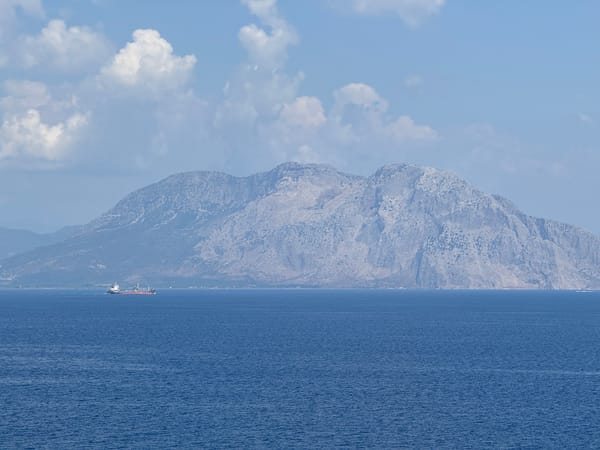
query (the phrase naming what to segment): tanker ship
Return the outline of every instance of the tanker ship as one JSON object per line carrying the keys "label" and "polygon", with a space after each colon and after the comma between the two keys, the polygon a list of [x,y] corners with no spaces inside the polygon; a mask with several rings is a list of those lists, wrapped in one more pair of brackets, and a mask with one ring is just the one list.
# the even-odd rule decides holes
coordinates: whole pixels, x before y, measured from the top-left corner
{"label": "tanker ship", "polygon": [[119,284],[115,282],[111,286],[107,291],[108,294],[123,295],[155,295],[156,293],[155,289],[149,289],[151,288],[144,289],[139,287],[139,283],[135,288],[128,290],[121,290]]}

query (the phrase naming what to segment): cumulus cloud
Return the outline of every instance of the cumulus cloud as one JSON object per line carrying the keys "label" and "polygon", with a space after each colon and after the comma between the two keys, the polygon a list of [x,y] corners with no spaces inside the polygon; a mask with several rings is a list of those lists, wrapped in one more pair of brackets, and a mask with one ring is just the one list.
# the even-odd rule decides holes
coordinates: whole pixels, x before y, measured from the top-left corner
{"label": "cumulus cloud", "polygon": [[276,0],[242,0],[242,4],[243,4],[248,8],[251,13],[259,17],[264,20],[269,22],[278,19],[278,15],[276,5]]}
{"label": "cumulus cloud", "polygon": [[[307,119],[306,114],[302,115],[302,108],[315,107],[315,101],[304,99],[296,101],[300,85],[304,78],[302,73],[291,75],[283,71],[288,47],[295,39],[290,39],[291,28],[279,17],[274,1],[243,0],[244,4],[266,25],[271,27],[270,32],[265,31],[254,25],[243,27],[239,32],[240,41],[247,50],[248,60],[239,66],[226,84],[222,101],[216,107],[213,125],[214,138],[218,143],[224,158],[229,166],[245,166],[247,170],[262,170],[272,165],[289,159],[289,149],[296,146],[295,134],[287,128],[301,128],[300,121]],[[251,34],[255,32],[266,39],[250,39]],[[308,119],[314,123],[320,120],[317,113],[317,118]],[[288,130],[291,134],[283,138]],[[252,148],[253,154],[248,153]]]}
{"label": "cumulus cloud", "polygon": [[378,94],[374,88],[364,83],[350,83],[335,91],[331,118],[340,125],[346,125],[345,130],[346,138],[351,137],[355,141],[364,141],[368,139],[382,140],[387,138],[397,143],[401,143],[409,141],[429,141],[437,138],[437,132],[428,125],[418,125],[410,116],[404,115],[394,119],[387,116],[388,102]]}
{"label": "cumulus cloud", "polygon": [[44,18],[44,11],[41,0],[0,0],[0,36],[5,33],[13,27],[17,17],[17,13],[20,11],[26,15],[38,18]]}
{"label": "cumulus cloud", "polygon": [[[240,0],[257,19],[257,23],[242,27],[239,32],[240,43],[247,51],[247,58],[234,72],[226,83],[222,99],[216,102],[206,102],[195,94],[190,83],[196,62],[195,55],[180,55],[156,29],[135,29],[132,38],[99,69],[95,76],[52,90],[42,83],[30,81],[8,81],[3,84],[5,95],[0,97],[2,160],[7,161],[59,161],[78,166],[104,167],[108,164],[141,169],[174,171],[194,165],[223,169],[240,173],[266,169],[286,160],[330,163],[343,168],[353,168],[359,160],[367,171],[378,165],[403,158],[402,152],[421,144],[436,140],[437,132],[431,126],[419,123],[407,114],[392,114],[387,100],[373,87],[365,83],[349,83],[332,92],[332,102],[301,92],[304,73],[287,73],[285,63],[289,47],[299,41],[295,31],[280,15],[275,0]],[[61,20],[52,21],[37,35],[25,39],[22,59],[31,67],[52,67],[75,71],[79,67],[97,65],[99,60],[86,60],[80,50],[98,48],[97,55],[106,50],[102,36],[85,27],[69,27]]]}
{"label": "cumulus cloud", "polygon": [[314,97],[301,96],[296,98],[293,102],[284,105],[281,111],[280,116],[283,121],[291,126],[297,126],[303,128],[317,128],[323,125],[326,121],[322,104],[318,98]]}
{"label": "cumulus cloud", "polygon": [[385,130],[392,138],[394,140],[398,142],[413,141],[427,141],[434,140],[438,137],[438,133],[431,127],[427,125],[419,125],[409,116],[404,115],[399,117],[385,126]]}
{"label": "cumulus cloud", "polygon": [[0,97],[0,115],[6,117],[14,115],[19,115],[30,109],[36,109],[40,111],[44,117],[48,117],[52,121],[61,121],[66,117],[78,111],[81,112],[80,98],[76,94],[72,85],[63,85],[59,88],[53,88],[53,93],[48,85],[37,81],[25,80],[7,80],[0,85],[4,95]]}
{"label": "cumulus cloud", "polygon": [[[372,86],[362,83],[349,83],[333,92],[334,102],[327,111],[318,97],[295,94],[280,103],[277,114],[262,114],[248,102],[245,109],[237,107],[235,111],[247,113],[247,126],[243,129],[239,124],[227,123],[236,133],[229,133],[238,140],[232,142],[233,151],[236,155],[236,162],[250,170],[263,169],[283,161],[322,162],[345,168],[352,167],[361,160],[366,171],[384,163],[397,160],[402,151],[414,151],[417,145],[428,144],[437,140],[439,134],[431,126],[417,123],[410,116],[404,115],[396,117],[388,113],[388,103]],[[249,152],[248,146],[255,149]]]}
{"label": "cumulus cloud", "polygon": [[238,34],[239,39],[242,45],[248,52],[250,60],[255,64],[269,68],[281,66],[285,62],[288,46],[298,43],[298,36],[294,30],[278,13],[275,0],[242,0],[242,3],[246,5],[252,14],[258,17],[270,30],[266,30],[254,24],[247,25],[241,28]]}
{"label": "cumulus cloud", "polygon": [[133,32],[131,41],[126,43],[89,83],[85,83],[82,102],[90,107],[93,112],[93,120],[88,129],[78,164],[96,161],[96,165],[104,167],[109,164],[144,170],[176,171],[186,167],[204,157],[208,164],[212,155],[209,148],[204,152],[209,127],[213,118],[206,101],[196,95],[191,85],[196,59],[194,55],[179,56],[173,46],[155,29],[138,29]]}
{"label": "cumulus cloud", "polygon": [[173,48],[169,42],[162,37],[158,31],[151,29],[138,29],[133,32],[133,41],[126,44],[114,57],[111,63],[101,70],[100,81],[115,86],[129,88],[135,88],[156,93],[178,89],[187,83],[191,77],[197,58],[193,55],[178,56],[173,53]]}
{"label": "cumulus cloud", "polygon": [[6,96],[0,98],[0,110],[6,113],[13,113],[39,107],[47,104],[52,100],[47,87],[44,83],[27,80],[6,80],[2,86]]}
{"label": "cumulus cloud", "polygon": [[35,36],[26,36],[21,39],[18,54],[21,64],[28,68],[37,67],[50,68],[66,72],[82,72],[90,68],[94,69],[104,62],[110,54],[111,47],[108,41],[103,35],[88,28],[75,26],[67,27],[63,20],[53,20]]}
{"label": "cumulus cloud", "polygon": [[0,161],[8,159],[58,161],[63,158],[80,130],[87,122],[87,117],[82,114],[76,113],[69,117],[63,122],[52,124],[44,123],[38,110],[30,109],[20,115],[15,115],[4,120],[0,129]]}
{"label": "cumulus cloud", "polygon": [[12,55],[15,36],[15,30],[17,23],[18,12],[31,17],[40,19],[44,17],[44,11],[40,0],[0,0],[0,67],[8,65]]}
{"label": "cumulus cloud", "polygon": [[410,27],[416,27],[422,23],[427,17],[437,14],[445,4],[445,0],[352,0],[352,8],[355,13],[365,15],[381,15],[391,13],[395,13]]}
{"label": "cumulus cloud", "polygon": [[277,116],[271,121],[261,122],[258,129],[259,133],[258,138],[262,145],[268,147],[270,151],[270,157],[278,162],[293,160],[303,162],[320,162],[324,161],[319,152],[321,145],[321,134],[326,127],[327,123],[325,112],[320,100],[315,97],[299,96],[282,106]]}
{"label": "cumulus cloud", "polygon": [[376,91],[373,87],[363,83],[350,83],[333,92],[335,101],[334,112],[341,113],[342,109],[348,105],[355,105],[363,107],[367,109],[384,112],[387,108],[387,103]]}
{"label": "cumulus cloud", "polygon": [[304,77],[302,73],[292,76],[278,70],[269,70],[248,64],[242,64],[236,71],[226,85],[223,101],[217,107],[214,124],[219,128],[235,126],[246,127],[254,127],[256,120],[271,120],[277,117],[282,108],[296,98],[300,85]]}
{"label": "cumulus cloud", "polygon": [[408,115],[394,117],[388,113],[388,102],[370,85],[363,83],[350,83],[334,91],[332,104],[327,109],[319,97],[299,94],[304,75],[300,73],[293,75],[286,73],[284,65],[289,47],[298,41],[297,35],[279,14],[275,0],[240,0],[261,22],[265,29],[253,24],[241,28],[239,34],[241,44],[247,51],[248,59],[225,84],[223,101],[216,107],[213,125],[213,138],[221,152],[228,167],[246,172],[266,169],[275,164],[289,160],[330,163],[342,167],[352,167],[357,160],[373,162],[368,168],[393,160],[390,155],[409,144],[429,142],[437,138],[437,133],[431,126],[418,124]]}
{"label": "cumulus cloud", "polygon": [[0,112],[2,118],[0,122],[0,159],[3,165],[10,163],[16,165],[40,162],[58,162],[65,159],[88,123],[89,113],[81,111],[78,105],[78,100],[73,94],[64,98],[54,99],[47,85],[42,83],[28,80],[7,80],[2,85],[4,95],[0,99]]}

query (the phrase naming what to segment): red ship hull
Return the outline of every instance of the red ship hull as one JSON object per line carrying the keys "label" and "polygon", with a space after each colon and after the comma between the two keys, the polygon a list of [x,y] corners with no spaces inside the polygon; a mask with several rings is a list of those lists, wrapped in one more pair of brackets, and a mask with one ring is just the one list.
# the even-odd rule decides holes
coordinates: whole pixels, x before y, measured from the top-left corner
{"label": "red ship hull", "polygon": [[119,295],[154,295],[157,293],[154,291],[122,291],[117,294]]}

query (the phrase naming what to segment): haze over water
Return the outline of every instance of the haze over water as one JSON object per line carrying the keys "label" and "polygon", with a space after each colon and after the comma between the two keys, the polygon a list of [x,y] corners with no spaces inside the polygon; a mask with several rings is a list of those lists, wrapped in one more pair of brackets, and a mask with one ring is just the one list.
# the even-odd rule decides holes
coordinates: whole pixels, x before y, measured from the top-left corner
{"label": "haze over water", "polygon": [[0,290],[0,448],[29,447],[74,448],[273,447],[511,447],[575,448],[600,446],[600,353],[600,293],[567,292],[513,292],[317,290],[247,290],[163,291],[152,297],[119,297],[92,291],[50,291]]}

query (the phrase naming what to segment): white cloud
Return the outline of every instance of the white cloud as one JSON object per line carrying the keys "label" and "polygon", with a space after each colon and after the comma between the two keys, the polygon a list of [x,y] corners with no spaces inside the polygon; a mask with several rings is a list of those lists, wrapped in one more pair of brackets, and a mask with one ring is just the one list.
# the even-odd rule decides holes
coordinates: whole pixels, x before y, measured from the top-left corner
{"label": "white cloud", "polygon": [[239,33],[239,39],[248,52],[251,60],[258,64],[270,67],[278,65],[285,59],[287,52],[287,48],[290,44],[295,42],[293,36],[283,29],[277,29],[269,33],[254,24],[250,24],[242,28]]}
{"label": "white cloud", "polygon": [[242,45],[248,52],[250,60],[255,64],[269,68],[281,66],[285,62],[288,46],[298,43],[298,36],[292,27],[283,19],[279,15],[276,6],[275,0],[242,0],[242,3],[246,5],[252,14],[256,15],[262,22],[270,28],[269,32],[255,24],[246,25],[240,29],[238,36]]}
{"label": "white cloud", "polygon": [[138,29],[133,32],[133,38],[117,52],[109,63],[101,68],[93,83],[85,83],[85,98],[81,101],[90,107],[94,114],[82,150],[82,156],[76,164],[86,165],[93,160],[97,166],[117,165],[142,170],[158,170],[162,174],[187,168],[197,163],[202,157],[208,165],[215,154],[213,148],[206,145],[216,106],[210,105],[196,94],[190,84],[197,59],[194,55],[178,55],[171,44],[155,29]]}
{"label": "white cloud", "polygon": [[100,80],[116,86],[139,89],[156,93],[175,90],[182,87],[190,80],[197,58],[193,55],[178,56],[173,53],[173,49],[170,43],[160,36],[158,31],[150,29],[139,29],[133,32],[133,41],[128,43],[115,56],[110,65],[104,67],[101,71]]}
{"label": "white cloud", "polygon": [[387,102],[369,85],[362,83],[349,83],[334,92],[335,105],[334,110],[339,111],[348,105],[355,105],[374,110],[383,111],[387,110]]}
{"label": "white cloud", "polygon": [[[283,103],[276,116],[260,114],[252,108],[252,127],[248,127],[243,134],[242,145],[238,145],[237,161],[246,161],[245,165],[252,167],[258,163],[267,166],[280,162],[291,160],[306,162],[326,162],[342,168],[354,167],[358,160],[367,171],[387,162],[397,161],[403,152],[416,150],[415,144],[428,144],[438,139],[438,133],[431,126],[416,123],[412,118],[406,115],[395,117],[388,115],[388,102],[372,87],[363,83],[350,83],[333,92],[334,102],[327,112],[317,97],[297,96]],[[238,150],[247,149],[250,144],[257,150],[247,155]],[[239,136],[239,126],[234,135]]]}
{"label": "white cloud", "polygon": [[326,127],[327,121],[323,107],[319,99],[315,97],[300,96],[283,105],[277,117],[270,120],[260,120],[259,122],[257,138],[261,147],[266,147],[270,159],[279,162],[292,160],[303,162],[321,162],[323,158],[319,155],[322,145],[320,132]]}
{"label": "white cloud", "polygon": [[281,118],[286,124],[303,128],[317,128],[323,125],[326,121],[324,111],[321,103],[319,99],[315,97],[311,97],[301,96],[303,97],[298,97],[292,102],[284,105],[280,113]]}
{"label": "white cloud", "polygon": [[88,67],[96,68],[110,56],[111,46],[104,36],[86,27],[67,27],[62,20],[53,20],[35,36],[26,36],[21,39],[18,56],[22,64],[28,68],[39,66],[46,68],[51,68],[67,72],[76,72],[85,71]]}
{"label": "white cloud", "polygon": [[261,170],[286,160],[325,162],[348,167],[353,165],[357,160],[381,163],[389,162],[391,153],[414,143],[428,142],[437,138],[437,133],[431,126],[418,124],[409,116],[392,117],[388,113],[388,103],[373,87],[363,83],[350,83],[333,92],[333,103],[327,110],[319,98],[300,94],[300,85],[304,77],[302,73],[294,76],[285,73],[284,66],[289,46],[297,42],[298,38],[292,28],[280,17],[275,0],[242,0],[252,14],[256,15],[267,30],[254,24],[243,27],[239,34],[240,42],[248,50],[248,63],[240,66],[233,78],[226,82],[223,101],[216,107],[213,132],[213,138],[226,155],[225,160],[237,170],[250,171]]}
{"label": "white cloud", "polygon": [[5,113],[13,113],[27,110],[33,108],[38,108],[49,103],[52,100],[47,87],[44,83],[25,80],[7,80],[2,85],[6,95],[0,98],[0,109]]}
{"label": "white cloud", "polygon": [[416,27],[422,23],[427,17],[437,14],[445,4],[445,0],[352,0],[352,7],[354,12],[363,15],[381,15],[389,13],[396,13],[409,27]]}
{"label": "white cloud", "polygon": [[276,6],[277,0],[241,0],[244,5],[248,8],[251,13],[264,20],[269,21],[276,20],[278,17]]}
{"label": "white cloud", "polygon": [[394,142],[399,143],[410,141],[423,141],[434,140],[437,136],[437,132],[429,126],[416,124],[411,117],[404,115],[394,119],[387,116],[388,102],[378,94],[374,88],[364,83],[350,83],[334,92],[334,104],[330,118],[343,127],[344,135],[346,140],[363,142],[368,139],[378,140],[389,138]]}
{"label": "white cloud", "polygon": [[43,83],[26,80],[7,80],[2,85],[4,96],[0,98],[0,157],[3,166],[9,163],[13,165],[28,165],[43,162],[63,162],[70,152],[88,123],[90,113],[80,111],[77,97],[70,91],[64,98],[54,99],[47,85]]}
{"label": "white cloud", "polygon": [[415,141],[429,141],[434,140],[438,137],[438,133],[431,127],[427,125],[419,125],[409,116],[404,115],[386,125],[385,130],[396,142]]}
{"label": "white cloud", "polygon": [[[248,56],[226,83],[221,101],[210,104],[197,96],[189,84],[196,62],[195,55],[177,55],[170,43],[154,29],[135,30],[131,39],[100,68],[96,76],[82,81],[50,88],[42,83],[9,81],[4,83],[4,97],[0,97],[2,163],[40,161],[64,163],[75,167],[116,165],[147,170],[175,171],[195,165],[246,173],[267,168],[287,160],[331,163],[344,168],[356,167],[357,162],[367,170],[387,162],[403,159],[402,152],[418,143],[434,140],[438,133],[428,125],[417,123],[409,116],[390,113],[388,103],[372,86],[364,83],[350,83],[332,92],[333,100],[328,106],[320,98],[300,92],[304,75],[285,72],[287,50],[299,40],[295,30],[280,16],[275,0],[241,0],[258,21],[240,29],[239,38]],[[22,39],[27,50],[21,58],[31,67],[54,67],[73,71],[95,61],[78,60],[78,50],[101,45],[103,37],[84,27],[68,27],[63,21],[51,21],[37,36]]]}
{"label": "white cloud", "polygon": [[0,68],[9,64],[14,48],[15,30],[17,23],[17,16],[19,12],[27,16],[40,19],[44,17],[44,11],[40,0],[0,0]]}
{"label": "white cloud", "polygon": [[14,25],[17,15],[17,11],[20,11],[25,14],[37,18],[44,18],[44,11],[41,0],[0,0],[0,36],[8,30],[10,30]]}
{"label": "white cloud", "polygon": [[290,160],[302,163],[320,163],[324,162],[322,156],[317,152],[309,145],[304,144],[299,146],[296,152],[292,154]]}
{"label": "white cloud", "polygon": [[291,103],[296,98],[299,86],[304,77],[302,73],[292,77],[278,70],[271,70],[247,64],[240,66],[232,78],[227,82],[223,100],[216,110],[215,123],[219,128],[235,126],[246,127],[254,127],[256,120],[271,120],[277,117],[284,105]]}
{"label": "white cloud", "polygon": [[31,109],[39,110],[43,116],[47,118],[50,122],[61,122],[67,117],[77,112],[81,112],[80,99],[75,93],[73,85],[63,85],[58,89],[54,89],[54,96],[46,84],[40,82],[27,80],[7,80],[1,84],[4,96],[0,97],[0,117],[9,117],[22,114]]}
{"label": "white cloud", "polygon": [[[292,77],[281,70],[250,63],[239,67],[232,78],[227,82],[223,100],[217,106],[213,123],[213,138],[219,145],[226,161],[237,170],[242,167],[244,171],[263,170],[273,165],[290,159],[292,150],[296,150],[298,145],[306,142],[299,142],[298,136],[307,135],[322,118],[316,102],[308,99],[298,99],[298,90],[304,77],[302,72]],[[315,113],[315,117],[308,117],[311,111]]]}
{"label": "white cloud", "polygon": [[51,125],[43,122],[40,113],[37,109],[29,109],[24,114],[12,116],[3,121],[0,131],[0,161],[8,159],[58,161],[64,158],[77,134],[87,122],[87,116],[77,113],[69,117],[65,121]]}

